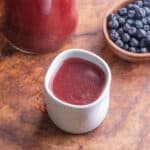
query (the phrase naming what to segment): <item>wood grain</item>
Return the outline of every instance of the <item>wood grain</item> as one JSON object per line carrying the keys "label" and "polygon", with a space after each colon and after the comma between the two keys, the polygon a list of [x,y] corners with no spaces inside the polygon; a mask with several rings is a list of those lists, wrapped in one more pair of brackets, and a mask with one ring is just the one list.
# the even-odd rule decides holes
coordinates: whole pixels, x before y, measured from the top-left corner
{"label": "wood grain", "polygon": [[[71,40],[59,50],[55,52],[43,55],[27,55],[14,50],[8,46],[4,39],[0,36],[0,46],[1,50],[0,55],[0,150],[149,150],[150,146],[149,142],[150,140],[150,62],[142,63],[128,63],[120,59],[109,50],[105,44],[102,32],[102,20],[106,10],[117,3],[117,0],[77,0],[77,5],[79,12],[79,23],[76,31]],[[57,128],[50,120],[47,114],[44,103],[45,95],[43,85],[43,81],[46,70],[53,59],[57,54],[67,48],[75,48],[73,47],[84,48],[101,56],[107,61],[111,68],[113,80],[112,79],[111,94],[111,99],[109,112],[105,120],[97,129],[90,133],[82,135],[73,135],[65,133]]]}

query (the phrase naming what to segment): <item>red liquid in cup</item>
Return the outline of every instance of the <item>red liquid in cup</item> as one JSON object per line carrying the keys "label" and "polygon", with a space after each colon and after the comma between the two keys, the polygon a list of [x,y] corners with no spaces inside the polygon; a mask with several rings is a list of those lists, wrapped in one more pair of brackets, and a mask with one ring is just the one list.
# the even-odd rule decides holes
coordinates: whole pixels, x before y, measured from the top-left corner
{"label": "red liquid in cup", "polygon": [[71,58],[66,60],[65,60],[60,68],[56,74],[53,81],[52,85],[52,89],[55,95],[61,100],[68,103],[78,105],[83,105],[91,103],[95,101],[101,94],[103,89],[106,82],[106,79],[105,74],[101,68],[100,68],[96,65],[88,61],[82,59],[76,58]]}
{"label": "red liquid in cup", "polygon": [[74,7],[74,0],[5,0],[5,20],[4,25],[3,32],[5,36],[11,43],[17,47],[26,51],[33,52],[46,52],[54,50],[61,46],[61,45],[75,29],[77,21],[77,18],[76,13]]}

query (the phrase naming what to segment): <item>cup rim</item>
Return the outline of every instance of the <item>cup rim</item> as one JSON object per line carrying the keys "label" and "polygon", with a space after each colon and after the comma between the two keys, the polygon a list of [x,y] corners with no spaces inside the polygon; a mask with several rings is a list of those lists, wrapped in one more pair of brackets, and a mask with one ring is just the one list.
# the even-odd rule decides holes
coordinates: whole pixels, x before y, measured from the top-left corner
{"label": "cup rim", "polygon": [[[107,63],[100,57],[92,52],[89,52],[88,50],[76,48],[72,48],[74,49],[68,49],[64,51],[57,55],[49,66],[46,73],[44,81],[44,87],[47,94],[52,100],[64,106],[71,107],[69,108],[81,109],[85,109],[95,106],[93,105],[97,105],[97,103],[101,102],[106,93],[108,88],[110,87],[111,79],[111,72],[109,67]],[[52,67],[59,57],[61,57],[61,56],[66,54],[67,53],[71,53],[73,52],[79,52],[83,54],[89,55],[90,57],[94,57],[99,60],[106,69],[106,72],[105,76],[107,77],[106,80],[105,85],[102,92],[96,100],[88,104],[82,105],[77,105],[68,103],[63,101],[57,97],[55,95],[52,91],[51,89],[50,91],[48,84],[49,86],[49,79],[50,81],[49,76],[50,72],[49,72],[51,67]],[[91,61],[91,62],[95,64],[95,63]],[[66,57],[65,61],[67,59]],[[89,61],[88,58],[87,60]],[[64,61],[63,59],[62,62]]]}

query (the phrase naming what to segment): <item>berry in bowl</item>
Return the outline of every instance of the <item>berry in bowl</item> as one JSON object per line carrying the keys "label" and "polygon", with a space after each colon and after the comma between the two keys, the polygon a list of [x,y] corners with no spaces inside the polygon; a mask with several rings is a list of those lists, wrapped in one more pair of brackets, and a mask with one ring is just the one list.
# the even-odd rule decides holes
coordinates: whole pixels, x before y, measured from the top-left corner
{"label": "berry in bowl", "polygon": [[109,48],[114,51],[117,55],[124,59],[128,61],[141,61],[150,60],[150,0],[127,0],[125,1],[120,3],[107,12],[107,13],[104,19],[103,26],[104,35],[108,44]]}

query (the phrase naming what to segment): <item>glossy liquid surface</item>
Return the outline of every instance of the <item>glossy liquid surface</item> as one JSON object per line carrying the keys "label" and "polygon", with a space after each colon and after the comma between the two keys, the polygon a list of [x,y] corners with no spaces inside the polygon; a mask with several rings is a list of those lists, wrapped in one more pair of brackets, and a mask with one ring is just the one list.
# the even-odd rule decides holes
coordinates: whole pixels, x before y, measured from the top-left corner
{"label": "glossy liquid surface", "polygon": [[77,18],[76,13],[74,7],[74,0],[5,0],[5,21],[4,23],[3,32],[6,38],[16,46],[26,51],[37,52],[46,52],[54,50],[61,46],[61,45],[75,29],[77,21]]}
{"label": "glossy liquid surface", "polygon": [[97,66],[94,64],[88,61],[82,59],[76,58],[71,58],[66,60],[65,60],[62,65],[59,69],[55,76],[53,81],[52,88],[53,91],[55,96],[59,98],[61,100],[68,103],[78,105],[83,105],[91,103],[97,99],[100,95],[104,87],[106,81],[104,72]]}

